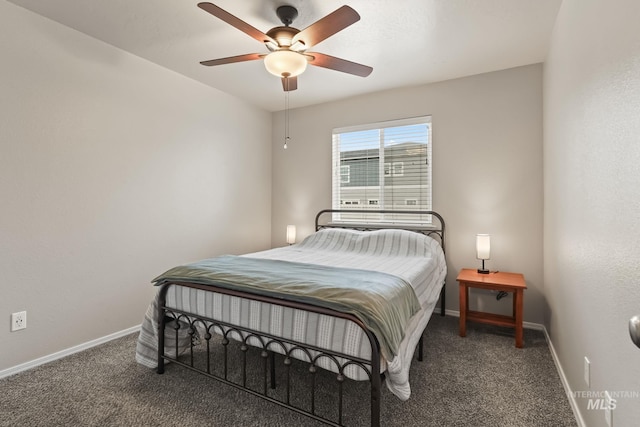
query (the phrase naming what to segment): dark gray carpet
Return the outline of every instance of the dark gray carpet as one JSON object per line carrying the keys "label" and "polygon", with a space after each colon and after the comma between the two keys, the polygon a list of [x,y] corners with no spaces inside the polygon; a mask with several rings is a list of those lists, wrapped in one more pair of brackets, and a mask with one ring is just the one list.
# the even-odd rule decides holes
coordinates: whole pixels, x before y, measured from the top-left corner
{"label": "dark gray carpet", "polygon": [[[177,366],[168,365],[165,375],[158,375],[134,362],[136,333],[37,368],[0,380],[0,426],[282,426],[321,425],[315,421]],[[458,318],[433,315],[425,334],[425,361],[413,362],[411,372],[412,397],[403,403],[382,387],[382,426],[490,426],[494,427],[539,426],[577,426],[542,332],[525,329],[525,349],[515,349],[512,330],[470,323],[466,339],[457,336]],[[368,391],[363,384],[349,381],[346,385],[346,405],[356,413],[345,419],[348,425],[368,425],[368,398],[357,394]],[[303,375],[306,371],[299,366],[297,374]],[[328,393],[322,398],[329,400],[334,394]]]}

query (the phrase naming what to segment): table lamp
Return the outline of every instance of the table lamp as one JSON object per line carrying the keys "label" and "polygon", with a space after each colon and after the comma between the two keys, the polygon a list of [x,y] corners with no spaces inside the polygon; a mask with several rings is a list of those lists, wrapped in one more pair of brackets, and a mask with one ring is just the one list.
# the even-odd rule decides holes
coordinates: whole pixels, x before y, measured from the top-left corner
{"label": "table lamp", "polygon": [[296,226],[294,225],[287,225],[286,234],[286,242],[290,245],[294,244],[296,239]]}
{"label": "table lamp", "polygon": [[477,270],[478,273],[483,274],[487,274],[491,271],[485,268],[484,261],[490,259],[490,235],[486,234],[478,234],[476,237],[476,245],[477,259],[482,260],[482,268]]}

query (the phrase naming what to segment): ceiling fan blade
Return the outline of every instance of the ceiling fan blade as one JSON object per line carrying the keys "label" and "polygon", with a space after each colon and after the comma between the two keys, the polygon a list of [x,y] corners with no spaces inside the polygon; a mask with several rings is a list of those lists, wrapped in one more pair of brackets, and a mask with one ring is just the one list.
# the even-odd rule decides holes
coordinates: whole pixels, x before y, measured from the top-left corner
{"label": "ceiling fan blade", "polygon": [[355,10],[350,7],[345,5],[317,21],[294,36],[292,44],[298,41],[302,41],[305,45],[308,48],[317,44],[336,33],[360,20],[360,16]]}
{"label": "ceiling fan blade", "polygon": [[367,77],[373,70],[373,68],[368,66],[346,60],[317,52],[308,52],[304,54],[308,59],[309,64],[342,72],[363,77]]}
{"label": "ceiling fan blade", "polygon": [[212,3],[206,2],[200,2],[197,6],[216,17],[245,33],[251,37],[262,43],[271,42],[277,45],[277,43],[269,36],[252,26]]}
{"label": "ceiling fan blade", "polygon": [[283,89],[285,92],[292,91],[297,89],[297,76],[293,76],[295,77],[284,77],[280,80],[282,80]]}
{"label": "ceiling fan blade", "polygon": [[263,54],[251,53],[253,54],[247,54],[235,56],[203,61],[199,62],[203,65],[208,66],[213,66],[226,64],[240,62],[255,60],[262,59]]}

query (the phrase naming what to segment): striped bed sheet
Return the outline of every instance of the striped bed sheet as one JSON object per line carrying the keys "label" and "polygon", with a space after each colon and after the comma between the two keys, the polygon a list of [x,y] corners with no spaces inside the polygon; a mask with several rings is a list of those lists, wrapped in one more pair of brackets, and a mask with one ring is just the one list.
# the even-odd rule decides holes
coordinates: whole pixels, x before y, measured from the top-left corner
{"label": "striped bed sheet", "polygon": [[[402,400],[408,399],[411,393],[408,378],[408,374],[414,350],[434,309],[446,276],[446,265],[443,252],[438,242],[432,238],[418,233],[402,230],[359,231],[346,229],[323,229],[307,237],[299,244],[243,255],[247,257],[282,260],[330,266],[378,271],[399,276],[412,285],[422,309],[411,318],[397,355],[393,360],[381,360],[381,371],[387,373],[385,382],[390,391]],[[292,340],[369,360],[371,356],[371,348],[366,335],[359,326],[349,320],[213,292],[171,285],[166,298],[168,307],[211,318]],[[136,356],[138,362],[151,368],[157,367],[157,337],[156,306],[154,301],[147,310],[138,341]],[[345,376],[357,380],[368,380],[366,373],[356,366],[349,366],[345,372]],[[186,335],[180,344],[188,348],[190,338]],[[320,367],[333,370],[331,365],[321,363]]]}

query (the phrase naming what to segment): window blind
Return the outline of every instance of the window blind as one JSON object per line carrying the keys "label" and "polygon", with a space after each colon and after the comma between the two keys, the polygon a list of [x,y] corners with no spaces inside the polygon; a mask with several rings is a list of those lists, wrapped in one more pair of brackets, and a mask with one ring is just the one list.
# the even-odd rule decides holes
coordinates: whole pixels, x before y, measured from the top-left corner
{"label": "window blind", "polygon": [[[432,210],[432,181],[431,176],[432,154],[432,130],[431,115],[414,118],[375,123],[359,126],[334,129],[332,135],[332,199],[333,209],[384,210],[408,210],[413,211]],[[377,214],[373,215],[353,214],[334,215],[333,220],[353,222],[418,223],[430,224],[431,220],[430,215],[403,215]]]}

